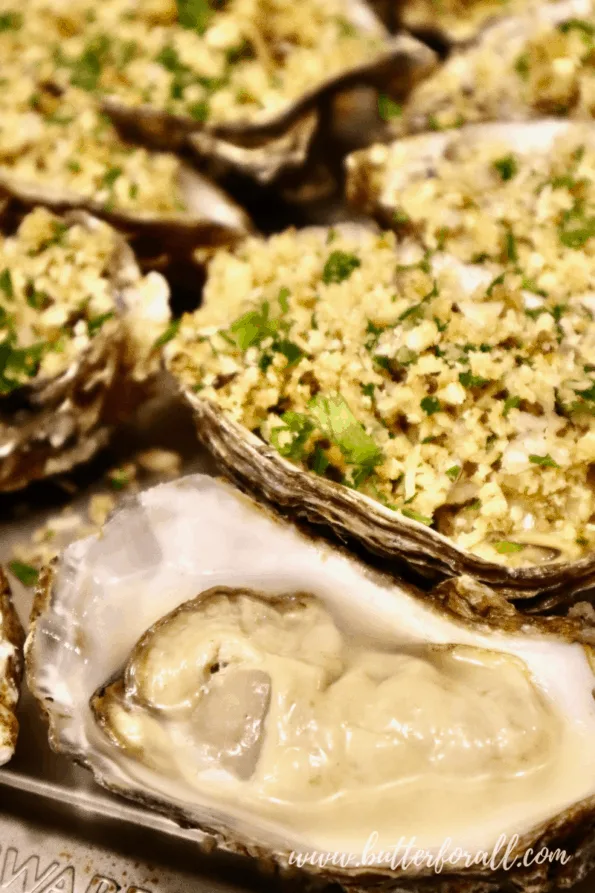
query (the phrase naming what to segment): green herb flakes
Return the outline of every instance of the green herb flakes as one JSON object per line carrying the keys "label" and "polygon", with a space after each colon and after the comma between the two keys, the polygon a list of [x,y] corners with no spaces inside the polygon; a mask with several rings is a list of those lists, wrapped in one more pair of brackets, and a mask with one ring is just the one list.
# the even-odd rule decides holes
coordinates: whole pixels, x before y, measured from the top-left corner
{"label": "green herb flakes", "polygon": [[543,467],[554,468],[558,468],[560,467],[552,458],[549,454],[542,456],[531,454],[529,458],[530,463]]}
{"label": "green herb flakes", "polygon": [[421,400],[420,405],[423,411],[429,416],[430,416],[438,412],[442,409],[440,401],[438,398],[431,396],[426,396]]}
{"label": "green herb flakes", "polygon": [[493,544],[496,551],[500,554],[511,554],[520,552],[524,549],[524,545],[518,543],[507,541],[500,541]]}
{"label": "green herb flakes", "polygon": [[17,560],[13,560],[8,566],[11,573],[26,587],[32,587],[37,584],[39,577],[39,572],[35,567]]}
{"label": "green herb flakes", "polygon": [[327,260],[323,270],[322,281],[327,285],[334,283],[340,283],[346,280],[350,277],[354,270],[361,266],[361,261],[356,255],[346,253],[342,251],[333,251]]}

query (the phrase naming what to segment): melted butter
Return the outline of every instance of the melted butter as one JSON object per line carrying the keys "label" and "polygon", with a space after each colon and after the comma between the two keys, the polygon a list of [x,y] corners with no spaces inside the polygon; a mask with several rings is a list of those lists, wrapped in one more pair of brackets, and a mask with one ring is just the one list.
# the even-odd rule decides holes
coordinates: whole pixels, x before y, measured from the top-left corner
{"label": "melted butter", "polygon": [[439,846],[445,838],[458,835],[466,845],[473,839],[479,816],[485,829],[492,823],[494,840],[531,803],[530,815],[538,820],[563,774],[560,766],[580,750],[580,737],[572,738],[557,710],[535,683],[522,660],[510,654],[454,644],[408,646],[391,651],[374,649],[370,642],[339,630],[321,603],[307,596],[270,603],[250,593],[232,594],[221,592],[189,603],[151,629],[132,654],[124,678],[93,703],[102,728],[137,762],[195,791],[297,832],[319,848],[360,850],[372,832],[379,832],[379,846],[390,847],[403,835],[430,849]]}

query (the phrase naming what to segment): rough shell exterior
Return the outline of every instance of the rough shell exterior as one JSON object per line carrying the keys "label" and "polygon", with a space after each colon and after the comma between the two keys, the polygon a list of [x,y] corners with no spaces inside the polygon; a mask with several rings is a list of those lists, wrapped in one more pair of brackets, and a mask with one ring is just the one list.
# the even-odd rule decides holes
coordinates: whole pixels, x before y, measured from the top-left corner
{"label": "rough shell exterior", "polygon": [[502,590],[509,600],[523,600],[525,610],[544,611],[576,600],[576,594],[595,586],[595,555],[569,563],[553,563],[525,568],[508,568],[470,554],[453,545],[449,539],[353,490],[296,467],[244,427],[226,417],[214,404],[187,389],[185,395],[195,414],[198,436],[214,457],[225,475],[240,486],[265,499],[282,511],[328,528],[342,540],[390,561],[396,575],[409,566],[423,577],[435,580],[465,575]]}
{"label": "rough shell exterior", "polygon": [[156,246],[160,254],[166,253],[177,256],[188,256],[195,248],[220,246],[232,244],[252,229],[250,218],[233,200],[187,164],[180,167],[180,186],[187,203],[187,210],[164,216],[143,211],[135,212],[114,209],[86,197],[64,190],[49,189],[6,175],[0,178],[0,202],[3,195],[7,203],[5,213],[18,216],[37,206],[44,206],[59,214],[79,210],[85,211],[107,222],[130,239],[136,253],[141,256],[154,255]]}
{"label": "rough shell exterior", "polygon": [[[207,164],[248,176],[263,184],[268,184],[289,171],[302,168],[306,164],[315,134],[321,122],[319,111],[335,94],[359,85],[395,86],[398,91],[404,94],[434,69],[437,60],[431,48],[404,34],[391,38],[386,35],[386,47],[376,59],[353,68],[329,79],[304,95],[286,110],[264,122],[209,126],[190,118],[164,112],[149,106],[129,107],[112,98],[103,99],[102,107],[122,132],[153,148],[177,151],[187,147]],[[377,21],[373,30],[382,34],[383,26]]]}
{"label": "rough shell exterior", "polygon": [[12,652],[4,661],[0,659],[0,766],[9,760],[14,751],[18,733],[18,724],[15,713],[19,698],[20,686],[23,667],[21,653],[24,639],[24,635],[12,603],[10,589],[5,575],[0,566],[0,646],[7,645]]}
{"label": "rough shell exterior", "polygon": [[[134,357],[123,327],[117,323],[108,326],[93,339],[88,348],[64,373],[51,380],[41,381],[21,388],[6,397],[0,397],[0,492],[21,489],[32,481],[68,471],[73,467],[88,460],[106,444],[114,425],[124,418],[151,393],[154,376],[143,373],[133,375]],[[126,310],[124,292],[140,280],[140,272],[129,247],[122,240],[114,253],[111,274],[117,305]],[[78,211],[66,218],[93,226],[93,218]]]}

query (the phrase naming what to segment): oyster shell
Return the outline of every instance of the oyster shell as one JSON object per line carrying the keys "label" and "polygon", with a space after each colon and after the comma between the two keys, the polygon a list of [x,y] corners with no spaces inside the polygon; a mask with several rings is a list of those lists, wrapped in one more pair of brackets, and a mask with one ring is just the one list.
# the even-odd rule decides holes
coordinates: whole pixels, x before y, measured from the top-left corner
{"label": "oyster shell", "polygon": [[[163,45],[157,59],[166,77],[174,76],[170,94],[145,100],[142,95],[153,90],[159,96],[160,78],[139,84],[118,75],[98,84],[101,106],[123,132],[153,148],[177,151],[188,146],[214,173],[236,172],[266,183],[304,166],[327,100],[340,90],[367,83],[389,85],[395,75],[409,87],[435,67],[434,52],[408,35],[390,36],[363,0],[347,0],[334,4],[338,14],[333,16],[324,3],[311,7],[323,11],[326,29],[333,21],[353,46],[340,65],[334,56],[317,78],[310,75],[313,56],[286,78],[285,93],[293,82],[304,83],[300,96],[276,95],[275,81],[269,78],[290,55],[297,36],[305,29],[303,21],[286,34],[278,23],[291,10],[297,22],[305,11],[285,2],[263,10],[255,6],[241,12],[226,9],[216,12],[203,44],[192,46],[199,67],[189,88],[190,95],[199,82],[217,83],[217,66],[204,72],[204,54],[221,50],[221,42],[238,31],[245,43],[228,49],[230,60],[237,51],[241,64],[246,40],[260,67],[245,87],[229,91],[213,111],[213,101],[207,89],[206,98],[189,104],[184,78],[191,58],[188,30],[168,21],[170,44]],[[68,39],[60,47],[63,64],[48,61],[38,69],[40,77],[52,78],[62,87],[77,80],[77,66],[70,59]],[[142,23],[143,10],[131,12],[127,3],[119,4],[129,17],[115,27],[132,29],[135,22]],[[81,26],[91,40],[102,33],[100,19],[93,27]],[[80,49],[80,33],[76,33],[72,42],[75,61]],[[118,13],[116,3],[111,11],[111,28]],[[246,98],[243,106],[235,96],[240,93]],[[149,26],[147,40],[157,30]],[[308,34],[304,46],[317,35]],[[266,20],[270,35],[261,27]],[[234,61],[225,64],[232,71]],[[311,32],[313,23],[305,21]]]}
{"label": "oyster shell", "polygon": [[[114,425],[150,394],[160,363],[154,344],[169,321],[168,288],[161,276],[153,272],[142,279],[133,254],[120,235],[103,223],[80,211],[59,218],[40,208],[25,217],[16,235],[4,241],[5,259],[18,256],[19,244],[29,261],[31,279],[24,282],[17,263],[4,269],[0,303],[5,297],[2,346],[2,393],[0,397],[0,491],[19,489],[33,480],[67,471],[76,464],[86,461],[105,444]],[[51,339],[32,346],[33,355],[28,353],[28,343],[19,344],[19,331],[11,329],[9,311],[21,300],[29,315],[38,314],[37,337],[53,332],[53,340],[63,335],[62,353],[53,354],[49,349]],[[82,304],[72,271],[77,263],[86,263],[85,247],[91,251],[85,285],[90,297]],[[69,296],[80,306],[102,306],[95,317],[83,310],[76,311],[83,319],[67,328],[74,309],[60,303],[74,283],[75,293]],[[74,251],[68,262],[62,244],[72,238]],[[93,239],[98,238],[98,262],[94,268]],[[52,252],[43,271],[35,265],[42,264],[44,252]],[[111,247],[105,258],[100,255],[108,242]]]}
{"label": "oyster shell", "polygon": [[[507,228],[483,264],[471,263],[476,249],[461,225],[453,227],[453,248],[436,250],[434,239],[448,216],[438,192],[427,199],[437,215],[419,223],[421,237],[398,243],[394,235],[355,227],[282,233],[267,240],[251,238],[232,252],[218,252],[209,268],[202,308],[183,319],[177,335],[166,348],[166,360],[195,413],[198,435],[227,476],[285,510],[328,526],[341,536],[395,562],[404,561],[429,578],[465,573],[505,590],[512,599],[542,595],[549,605],[593,584],[595,568],[589,518],[592,514],[589,453],[591,418],[587,375],[592,348],[588,289],[579,295],[564,277],[550,296],[543,297],[540,279],[524,281],[516,268],[537,251],[523,241],[531,232],[551,248],[558,227],[545,215],[542,232],[530,210],[514,264],[503,263],[502,251],[514,237]],[[518,135],[524,152],[537,144],[545,153],[519,169],[543,185],[552,174],[546,148],[566,122],[553,121]],[[461,165],[473,188],[500,207],[503,198],[487,189],[466,155]],[[568,303],[566,318],[557,330],[551,303]],[[561,247],[563,263],[573,264],[577,251]],[[524,195],[513,179],[508,185],[522,205]],[[460,145],[471,154],[473,139],[464,133]],[[477,206],[478,220],[490,219],[491,209]],[[570,159],[577,146],[572,139],[564,149]],[[457,136],[435,135],[440,146]],[[497,176],[489,156],[486,169],[490,177]],[[410,192],[417,199],[422,191],[415,181]],[[584,153],[584,165],[592,164],[593,151]],[[432,186],[422,163],[424,184]],[[542,275],[553,277],[546,264]]]}
{"label": "oyster shell", "polygon": [[593,117],[591,90],[589,54],[585,41],[593,18],[592,0],[562,0],[554,3],[541,3],[523,13],[500,20],[480,31],[476,39],[455,49],[441,68],[413,90],[404,106],[402,118],[391,122],[390,130],[395,135],[444,129],[487,121],[525,120],[556,114],[585,120]]}
{"label": "oyster shell", "polygon": [[[100,784],[212,836],[224,848],[286,866],[306,852],[353,854],[354,861],[307,868],[352,888],[385,882],[407,889],[443,887],[431,868],[360,862],[367,846],[368,857],[415,836],[415,846],[434,854],[446,839],[468,852],[489,851],[501,835],[518,834],[513,855],[551,843],[573,854],[567,863],[507,871],[506,879],[518,889],[546,890],[575,881],[593,862],[592,818],[595,807],[595,737],[594,667],[588,629],[566,619],[528,620],[490,591],[461,580],[427,596],[376,573],[341,550],[309,537],[265,512],[229,486],[199,474],[146,491],[108,520],[102,536],[76,542],[44,573],[36,597],[26,652],[28,684],[48,717],[51,746],[89,767]],[[477,865],[466,868],[460,855],[449,867],[449,881],[470,890],[494,889],[504,876]],[[489,604],[488,622],[474,613],[473,600]]]}
{"label": "oyster shell", "polygon": [[30,86],[36,102],[34,110],[23,98],[19,67],[7,79],[7,92],[0,130],[0,195],[27,208],[43,205],[58,213],[80,208],[104,219],[133,239],[136,252],[144,255],[158,248],[160,254],[189,255],[195,248],[231,243],[251,229],[251,222],[246,214],[230,197],[186,163],[169,153],[155,153],[126,143],[83,91],[70,88],[62,92],[41,89],[33,81]]}
{"label": "oyster shell", "polygon": [[[233,243],[252,230],[252,224],[246,212],[212,182],[204,177],[189,165],[180,164],[178,181],[180,190],[185,199],[186,209],[170,214],[146,211],[119,210],[59,186],[48,187],[25,181],[0,171],[0,192],[8,199],[25,210],[45,206],[57,214],[77,210],[87,211],[97,218],[104,220],[129,238],[137,256],[152,255],[157,247],[160,254],[186,257],[198,248],[209,248]],[[9,204],[7,212],[12,212]]]}
{"label": "oyster shell", "polygon": [[415,33],[440,38],[450,44],[457,44],[471,40],[484,28],[505,17],[536,9],[543,0],[507,0],[503,2],[488,0],[475,0],[469,3],[448,0],[438,6],[427,0],[379,0],[379,4],[384,5],[383,18],[391,28],[403,27],[411,30]]}
{"label": "oyster shell", "polygon": [[21,652],[24,640],[24,635],[12,603],[8,582],[0,566],[0,767],[9,761],[14,752],[18,731],[18,724],[15,713],[19,698],[19,693],[22,671],[22,663]]}
{"label": "oyster shell", "polygon": [[[517,181],[518,167],[530,168],[535,158],[542,164],[552,157],[557,145],[566,139],[592,149],[595,145],[595,128],[591,123],[573,122],[557,118],[544,118],[537,121],[518,122],[502,121],[471,125],[445,131],[419,134],[399,139],[387,144],[381,143],[353,153],[346,159],[346,195],[354,209],[375,218],[382,226],[391,227],[404,236],[416,235],[426,250],[435,250],[439,242],[428,225],[432,215],[427,203],[419,205],[410,217],[402,203],[406,200],[406,189],[414,190],[425,183],[427,191],[435,184],[446,182],[450,173],[455,177],[461,174],[472,159],[476,160],[475,176],[481,171],[491,182],[453,182],[460,191],[471,188],[484,211],[497,219],[501,196],[495,191],[507,175],[512,187]],[[467,232],[463,214],[443,212],[445,228]],[[492,164],[510,156],[512,167],[501,175]]]}

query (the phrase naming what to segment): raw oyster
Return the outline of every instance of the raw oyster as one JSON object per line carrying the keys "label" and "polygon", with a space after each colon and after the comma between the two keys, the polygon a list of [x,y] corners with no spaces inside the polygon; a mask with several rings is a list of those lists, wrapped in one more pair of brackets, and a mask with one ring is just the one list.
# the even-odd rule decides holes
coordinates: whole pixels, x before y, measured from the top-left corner
{"label": "raw oyster", "polygon": [[0,766],[4,765],[13,755],[18,732],[18,724],[15,713],[18,702],[22,670],[21,652],[24,640],[24,635],[12,603],[9,585],[0,566]]}
{"label": "raw oyster", "polygon": [[[593,862],[592,818],[595,807],[595,716],[592,630],[570,621],[528,619],[486,589],[461,580],[425,595],[374,572],[341,550],[311,538],[266,512],[227,485],[199,474],[148,490],[114,515],[100,536],[73,543],[41,579],[26,647],[28,684],[48,717],[51,746],[87,766],[102,785],[205,832],[229,850],[288,865],[296,853],[374,854],[415,838],[415,847],[434,854],[446,840],[472,854],[492,849],[500,835],[519,835],[513,855],[550,843],[573,856],[566,862],[510,870],[505,877],[517,889],[546,890],[575,881]],[[430,888],[433,869],[344,860],[314,870],[349,887],[397,880],[401,889]],[[493,890],[504,876],[456,857],[448,870],[466,890]],[[471,606],[480,599],[491,606],[480,619]]]}
{"label": "raw oyster", "polygon": [[308,0],[298,5],[288,0],[230,0],[223,4],[177,7],[174,2],[164,3],[160,15],[128,0],[110,0],[99,8],[87,0],[75,2],[66,22],[43,0],[33,0],[22,17],[19,32],[5,39],[7,55],[18,60],[17,48],[26,43],[29,48],[23,64],[36,81],[76,86],[92,91],[118,126],[153,148],[177,150],[189,145],[214,170],[240,171],[266,183],[290,169],[303,166],[328,98],[341,89],[367,82],[390,84],[393,78],[410,86],[434,67],[433,51],[405,34],[392,38],[362,0]]}
{"label": "raw oyster", "polygon": [[[500,234],[493,211],[505,206],[499,191],[485,188],[481,176],[501,177],[491,158],[473,166],[471,138],[461,138],[461,150],[469,144],[460,169],[489,206],[477,206],[478,229],[488,225],[487,256],[477,261],[470,204],[463,201],[464,215],[449,234],[437,232],[449,218],[439,191],[428,193],[428,207],[438,213],[419,223],[422,236],[398,243],[395,234],[353,227],[287,232],[265,239],[249,239],[232,252],[219,252],[210,264],[202,308],[185,317],[165,357],[195,412],[198,435],[228,475],[281,507],[319,522],[395,562],[404,559],[428,576],[468,573],[519,598],[547,591],[549,599],[568,596],[593,582],[595,571],[591,455],[593,433],[591,359],[593,352],[589,280],[595,273],[589,258],[559,241],[560,194],[556,189],[550,210],[530,184],[552,191],[549,179],[568,173],[566,162],[576,163],[588,215],[590,171],[595,171],[595,153],[581,141],[562,142],[555,153],[533,154],[527,167],[518,156],[518,180],[502,181],[518,201]],[[589,234],[576,218],[563,222],[568,246]],[[534,132],[533,144],[544,145],[565,122],[555,122]],[[545,251],[549,256],[540,270],[530,267]],[[413,199],[433,184],[412,185]],[[540,202],[541,221],[525,198]],[[529,152],[532,142],[525,133],[519,140]]]}
{"label": "raw oyster", "polygon": [[592,0],[563,0],[553,3],[542,3],[524,13],[500,20],[481,31],[476,40],[455,50],[440,69],[415,88],[404,105],[402,117],[392,122],[390,128],[393,135],[443,129],[486,121],[526,120],[552,114],[581,119],[592,119],[594,106],[591,56],[593,12]]}
{"label": "raw oyster", "polygon": [[61,218],[39,208],[24,218],[15,236],[0,240],[0,491],[21,488],[32,480],[62,472],[89,458],[104,445],[113,426],[149,394],[160,364],[156,344],[169,320],[168,289],[160,274],[152,273],[142,279],[131,250],[110,226],[78,211]]}

